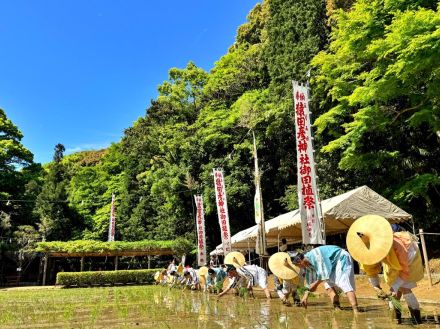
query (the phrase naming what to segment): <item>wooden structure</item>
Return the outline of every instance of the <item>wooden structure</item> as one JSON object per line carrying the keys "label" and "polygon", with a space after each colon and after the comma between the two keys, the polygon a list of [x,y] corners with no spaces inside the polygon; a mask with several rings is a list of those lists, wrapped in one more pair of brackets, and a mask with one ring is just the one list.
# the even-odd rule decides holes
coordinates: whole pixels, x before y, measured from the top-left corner
{"label": "wooden structure", "polygon": [[43,287],[46,284],[47,270],[49,258],[80,258],[80,271],[84,271],[84,261],[86,257],[114,257],[115,270],[118,270],[118,265],[119,257],[123,257],[148,256],[148,268],[150,268],[150,257],[154,255],[155,256],[174,255],[175,251],[171,248],[152,248],[149,250],[131,250],[123,251],[121,250],[97,252],[43,252],[43,274],[42,283]]}
{"label": "wooden structure", "polygon": [[107,242],[91,240],[59,241],[38,242],[35,251],[43,255],[42,261],[40,264],[40,274],[43,267],[42,280],[42,285],[46,284],[48,264],[50,258],[80,258],[80,270],[84,271],[84,261],[86,257],[114,257],[114,269],[118,270],[119,257],[123,257],[148,256],[148,269],[150,266],[151,256],[174,255],[183,255],[191,252],[194,248],[193,243],[183,238],[179,238],[175,240],[165,240],[159,241],[155,240],[127,241],[115,241]]}

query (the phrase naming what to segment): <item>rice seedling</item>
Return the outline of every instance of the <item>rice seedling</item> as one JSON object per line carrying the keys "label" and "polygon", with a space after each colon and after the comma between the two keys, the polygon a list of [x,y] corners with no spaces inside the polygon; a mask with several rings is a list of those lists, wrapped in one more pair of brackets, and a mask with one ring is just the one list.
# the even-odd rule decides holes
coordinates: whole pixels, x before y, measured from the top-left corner
{"label": "rice seedling", "polygon": [[398,311],[402,312],[402,306],[399,300],[392,296],[390,296],[386,298],[388,299],[386,300],[390,301],[394,309],[398,310]]}
{"label": "rice seedling", "polygon": [[[66,290],[56,289],[52,290],[18,291],[0,294],[0,327],[10,329],[19,327],[34,328],[39,327],[50,328],[71,326],[88,328],[94,327],[118,328],[140,326],[165,328],[168,317],[179,318],[179,325],[190,328],[193,322],[199,322],[202,328],[210,329],[219,327],[290,328],[302,327],[329,328],[334,321],[341,328],[351,327],[353,320],[352,312],[342,312],[335,314],[327,300],[316,297],[316,302],[310,307],[314,309],[313,314],[301,308],[287,308],[278,300],[266,301],[261,292],[255,291],[256,299],[246,297],[238,298],[229,294],[219,302],[215,302],[215,296],[201,292],[185,291],[158,286],[119,286],[115,287],[74,289]],[[375,303],[368,315],[368,327],[386,327],[389,316],[386,306],[378,302],[370,302]],[[361,318],[367,320],[362,313]]]}
{"label": "rice seedling", "polygon": [[74,314],[74,310],[72,306],[73,305],[67,304],[64,309],[63,312],[63,320],[69,323],[70,323],[73,318]]}

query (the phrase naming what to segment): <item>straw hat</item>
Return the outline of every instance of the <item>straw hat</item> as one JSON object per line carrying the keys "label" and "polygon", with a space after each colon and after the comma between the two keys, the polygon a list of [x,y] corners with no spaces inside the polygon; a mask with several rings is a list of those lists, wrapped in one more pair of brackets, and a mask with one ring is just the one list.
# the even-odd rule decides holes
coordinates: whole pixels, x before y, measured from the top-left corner
{"label": "straw hat", "polygon": [[236,268],[242,267],[245,263],[245,256],[239,252],[230,252],[225,256],[224,263],[227,265],[232,265]]}
{"label": "straw hat", "polygon": [[277,252],[269,258],[268,265],[273,274],[280,278],[284,280],[289,280],[293,279],[298,275],[300,271],[299,267],[295,266],[292,262],[290,257],[288,253],[284,252]]}
{"label": "straw hat", "polygon": [[346,240],[348,251],[355,260],[364,265],[372,265],[378,263],[385,258],[391,249],[393,242],[393,232],[390,223],[383,217],[376,215],[365,215],[356,220],[351,226],[347,234]]}
{"label": "straw hat", "polygon": [[198,272],[199,276],[206,276],[208,272],[208,268],[209,267],[203,266],[199,268]]}

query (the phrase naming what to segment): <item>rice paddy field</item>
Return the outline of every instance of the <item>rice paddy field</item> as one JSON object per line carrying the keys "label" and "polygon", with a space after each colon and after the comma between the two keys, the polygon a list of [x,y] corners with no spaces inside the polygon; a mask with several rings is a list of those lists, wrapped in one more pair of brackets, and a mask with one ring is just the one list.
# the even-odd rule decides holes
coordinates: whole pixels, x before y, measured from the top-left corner
{"label": "rice paddy field", "polygon": [[[321,298],[310,299],[310,305],[308,309],[284,306],[278,299],[266,300],[262,294],[257,293],[256,298],[227,295],[217,301],[216,296],[194,291],[184,291],[158,286],[123,286],[117,287],[61,289],[0,290],[0,328],[139,328],[177,328],[181,329],[200,328],[336,328],[402,328],[411,326],[408,314],[404,314],[406,324],[396,325],[392,319],[386,303],[378,300],[360,300],[361,312],[355,319],[349,307],[337,312],[333,311],[327,299]],[[418,328],[440,328],[435,306],[427,306],[422,309],[426,322]],[[347,301],[343,300],[343,305],[348,306]]]}

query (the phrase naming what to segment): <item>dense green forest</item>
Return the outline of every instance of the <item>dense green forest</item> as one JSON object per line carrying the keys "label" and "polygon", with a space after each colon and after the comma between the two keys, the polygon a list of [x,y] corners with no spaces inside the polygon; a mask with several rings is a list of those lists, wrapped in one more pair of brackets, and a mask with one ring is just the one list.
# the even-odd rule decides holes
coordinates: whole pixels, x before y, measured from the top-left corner
{"label": "dense green forest", "polygon": [[213,185],[212,168],[224,168],[232,234],[254,224],[253,211],[254,181],[253,175],[252,130],[256,136],[261,171],[264,208],[266,220],[296,207],[296,164],[294,118],[291,79],[305,81],[310,73],[319,181],[322,199],[365,184],[414,215],[416,226],[437,231],[440,218],[440,4],[433,0],[265,0],[254,7],[248,15],[247,22],[238,28],[235,41],[208,73],[190,61],[185,68],[170,68],[169,79],[158,86],[158,95],[132,127],[126,128],[123,138],[106,149],[65,155],[63,144],[56,144],[52,163],[42,165],[34,163],[32,153],[21,144],[22,132],[8,119],[5,111],[0,110],[0,230],[2,249],[12,245],[23,249],[36,241],[83,239],[106,240],[111,197],[115,192],[117,203],[117,240],[134,241],[145,239],[167,240],[180,236],[195,239],[193,194],[200,193],[204,195],[208,245],[213,248],[220,240]]}

